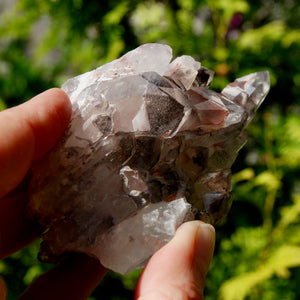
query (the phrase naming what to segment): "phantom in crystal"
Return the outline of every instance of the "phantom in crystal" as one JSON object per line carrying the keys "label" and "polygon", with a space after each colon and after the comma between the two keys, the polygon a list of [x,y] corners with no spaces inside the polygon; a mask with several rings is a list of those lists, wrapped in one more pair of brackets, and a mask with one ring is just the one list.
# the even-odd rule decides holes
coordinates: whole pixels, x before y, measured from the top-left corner
{"label": "phantom in crystal", "polygon": [[122,57],[95,70],[68,80],[61,88],[70,96],[73,108],[71,123],[63,138],[49,154],[35,165],[31,185],[29,211],[39,217],[40,223],[49,228],[44,235],[39,256],[44,261],[55,261],[66,252],[82,252],[99,259],[104,266],[120,273],[126,273],[144,266],[150,256],[172,238],[177,227],[185,221],[199,219],[214,224],[226,216],[231,204],[231,167],[246,138],[244,128],[254,116],[255,111],[264,99],[270,88],[268,71],[254,73],[236,80],[225,87],[220,94],[209,89],[214,73],[189,56],[182,56],[172,60],[172,51],[169,46],[160,44],[145,44],[126,54]]}

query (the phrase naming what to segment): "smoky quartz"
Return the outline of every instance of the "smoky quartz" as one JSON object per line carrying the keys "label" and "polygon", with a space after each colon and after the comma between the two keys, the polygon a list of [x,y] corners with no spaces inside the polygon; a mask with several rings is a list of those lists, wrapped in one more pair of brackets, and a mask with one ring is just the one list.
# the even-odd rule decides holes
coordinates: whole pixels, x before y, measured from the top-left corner
{"label": "smoky quartz", "polygon": [[246,139],[244,129],[254,116],[256,110],[268,92],[270,85],[268,71],[254,73],[237,79],[228,85],[219,93],[209,89],[214,73],[189,56],[181,56],[172,61],[172,50],[169,46],[160,44],[145,44],[119,58],[92,71],[68,80],[62,87],[72,102],[73,112],[70,124],[64,136],[50,153],[34,166],[30,190],[29,210],[47,229],[43,236],[39,258],[44,261],[54,261],[67,252],[82,252],[99,259],[104,266],[120,273],[126,273],[144,266],[150,256],[172,238],[177,227],[185,221],[199,219],[214,224],[226,216],[231,204],[231,167]]}

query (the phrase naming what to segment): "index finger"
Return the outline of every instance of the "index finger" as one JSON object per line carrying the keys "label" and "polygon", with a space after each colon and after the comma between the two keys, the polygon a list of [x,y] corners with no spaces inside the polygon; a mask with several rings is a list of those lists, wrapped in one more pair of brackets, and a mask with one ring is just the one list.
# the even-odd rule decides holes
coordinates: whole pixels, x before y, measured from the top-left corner
{"label": "index finger", "polygon": [[[4,257],[18,250],[26,245],[39,235],[42,229],[36,221],[31,219],[26,212],[26,207],[28,199],[28,180],[23,181],[24,178],[33,161],[44,155],[47,151],[51,149],[63,133],[69,121],[71,113],[71,106],[66,94],[58,89],[51,89],[35,97],[31,100],[17,107],[4,111],[0,113],[0,258]],[[14,192],[7,195],[12,189]],[[18,189],[14,188],[18,185]]]}
{"label": "index finger", "polygon": [[71,105],[67,95],[60,89],[55,88],[46,91],[38,95],[29,101],[16,107],[0,112],[0,198],[12,190],[23,180],[33,161],[41,157],[53,147],[68,125],[71,113]]}

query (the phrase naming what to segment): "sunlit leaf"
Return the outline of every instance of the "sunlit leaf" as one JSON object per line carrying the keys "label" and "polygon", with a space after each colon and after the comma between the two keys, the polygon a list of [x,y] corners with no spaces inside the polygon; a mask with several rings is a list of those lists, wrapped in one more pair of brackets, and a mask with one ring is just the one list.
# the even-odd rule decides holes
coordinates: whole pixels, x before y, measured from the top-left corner
{"label": "sunlit leaf", "polygon": [[257,269],[235,277],[224,282],[220,289],[220,299],[225,300],[241,300],[245,299],[246,295],[259,283],[268,279],[275,275],[282,274],[288,274],[287,269],[294,267],[300,266],[300,247],[287,246],[283,246],[273,253],[273,254],[266,263],[263,264]]}
{"label": "sunlit leaf", "polygon": [[268,189],[274,190],[278,190],[281,185],[280,178],[270,171],[265,171],[257,175],[254,181],[254,184],[260,186],[264,186]]}

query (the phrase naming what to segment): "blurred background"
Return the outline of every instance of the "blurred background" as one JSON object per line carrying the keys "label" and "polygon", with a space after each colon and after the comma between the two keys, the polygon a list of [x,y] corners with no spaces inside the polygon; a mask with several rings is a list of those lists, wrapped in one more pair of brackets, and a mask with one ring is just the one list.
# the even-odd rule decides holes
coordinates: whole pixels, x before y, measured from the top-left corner
{"label": "blurred background", "polygon": [[[217,227],[217,240],[214,259],[208,275],[205,296],[205,300],[278,299],[293,300],[300,299],[300,81],[300,6],[296,0],[255,0],[251,1],[237,0],[160,0],[115,0],[109,1],[87,0],[0,0],[0,109],[16,105],[53,86],[60,86],[66,79],[93,69],[116,58],[143,43],[158,42],[169,44],[173,48],[174,56],[188,54],[201,61],[203,65],[215,71],[215,77],[211,88],[219,91],[228,83],[238,77],[260,70],[269,70],[271,77],[271,91],[257,113],[256,117],[248,128],[248,144],[241,150],[233,169],[233,206],[226,220]],[[5,278],[9,290],[8,299],[15,299],[36,277],[51,266],[39,263],[36,258],[39,246],[38,242],[0,262],[0,274]],[[110,272],[89,299],[133,299],[133,293],[140,270],[124,276]]]}

